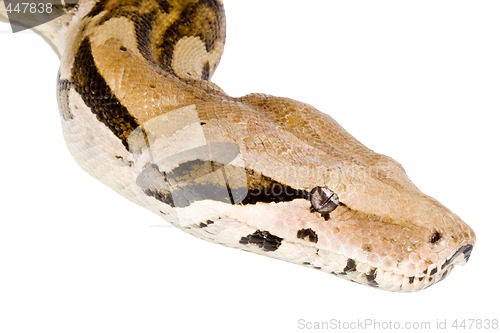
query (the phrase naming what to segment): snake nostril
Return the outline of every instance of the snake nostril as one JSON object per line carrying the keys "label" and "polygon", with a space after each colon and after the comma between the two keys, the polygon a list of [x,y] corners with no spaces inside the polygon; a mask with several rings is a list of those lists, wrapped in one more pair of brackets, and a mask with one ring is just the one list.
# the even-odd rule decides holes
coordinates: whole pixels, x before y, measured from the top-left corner
{"label": "snake nostril", "polygon": [[439,241],[442,237],[442,235],[439,231],[435,230],[432,234],[429,240],[429,242],[434,244],[435,243]]}

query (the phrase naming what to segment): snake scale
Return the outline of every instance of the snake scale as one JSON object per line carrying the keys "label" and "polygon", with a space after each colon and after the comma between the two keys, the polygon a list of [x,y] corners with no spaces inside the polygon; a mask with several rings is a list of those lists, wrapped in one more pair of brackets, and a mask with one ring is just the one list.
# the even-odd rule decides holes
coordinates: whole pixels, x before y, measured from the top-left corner
{"label": "snake scale", "polygon": [[[473,230],[437,201],[419,191],[396,161],[367,148],[342,128],[336,121],[307,104],[290,99],[260,94],[252,94],[237,98],[231,97],[209,80],[222,56],[226,27],[223,6],[221,0],[83,0],[72,4],[63,2],[53,5],[65,15],[33,29],[51,44],[61,60],[57,81],[57,94],[64,136],[70,151],[82,168],[126,198],[154,212],[184,231],[202,239],[310,267],[366,285],[392,291],[418,291],[444,279],[455,265],[465,264],[476,241]],[[0,6],[0,16],[5,16],[5,8]]]}

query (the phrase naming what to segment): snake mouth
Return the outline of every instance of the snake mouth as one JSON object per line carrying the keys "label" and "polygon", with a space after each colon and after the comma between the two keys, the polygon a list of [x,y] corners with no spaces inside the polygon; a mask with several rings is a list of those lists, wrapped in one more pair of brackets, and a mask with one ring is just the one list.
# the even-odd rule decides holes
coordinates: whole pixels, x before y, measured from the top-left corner
{"label": "snake mouth", "polygon": [[461,266],[468,262],[470,256],[473,249],[473,245],[469,244],[468,244],[461,247],[448,259],[446,261],[443,265],[443,268],[449,265],[461,265]]}
{"label": "snake mouth", "polygon": [[[378,267],[373,267],[365,275],[365,279],[360,279],[358,275],[355,279],[350,278],[356,282],[360,282],[371,286],[393,291],[401,291],[410,292],[425,289],[446,278],[456,265],[464,266],[468,261],[473,249],[473,244],[466,244],[459,248],[442,263],[428,267],[423,273],[413,276],[408,276],[404,274],[398,274],[394,272],[386,272]],[[352,271],[358,270],[354,268],[353,267]]]}

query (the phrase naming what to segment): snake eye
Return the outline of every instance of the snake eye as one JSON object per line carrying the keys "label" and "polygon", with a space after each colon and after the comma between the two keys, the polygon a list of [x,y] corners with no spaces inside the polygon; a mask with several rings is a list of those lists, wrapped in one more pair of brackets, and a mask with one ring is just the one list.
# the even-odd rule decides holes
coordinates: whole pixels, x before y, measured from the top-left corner
{"label": "snake eye", "polygon": [[310,193],[310,200],[313,210],[318,212],[322,214],[327,214],[331,212],[337,208],[340,203],[339,198],[334,192],[329,189],[325,187],[321,187],[317,186]]}

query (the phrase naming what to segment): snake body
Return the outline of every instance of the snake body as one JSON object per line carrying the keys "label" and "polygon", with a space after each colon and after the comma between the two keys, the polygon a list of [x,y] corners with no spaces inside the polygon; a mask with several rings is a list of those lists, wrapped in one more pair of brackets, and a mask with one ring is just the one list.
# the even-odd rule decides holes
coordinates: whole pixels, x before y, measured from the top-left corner
{"label": "snake body", "polygon": [[60,17],[34,29],[53,45],[61,60],[57,88],[63,132],[69,150],[83,169],[130,200],[154,212],[183,230],[202,239],[307,266],[363,284],[391,291],[417,291],[442,280],[455,266],[468,260],[475,242],[474,231],[436,200],[424,194],[410,181],[401,165],[389,157],[371,151],[344,130],[336,121],[307,104],[289,99],[260,94],[252,94],[237,98],[231,97],[209,80],[222,56],[226,28],[222,2],[218,0],[81,0],[77,5],[61,3],[58,9],[66,13]]}

